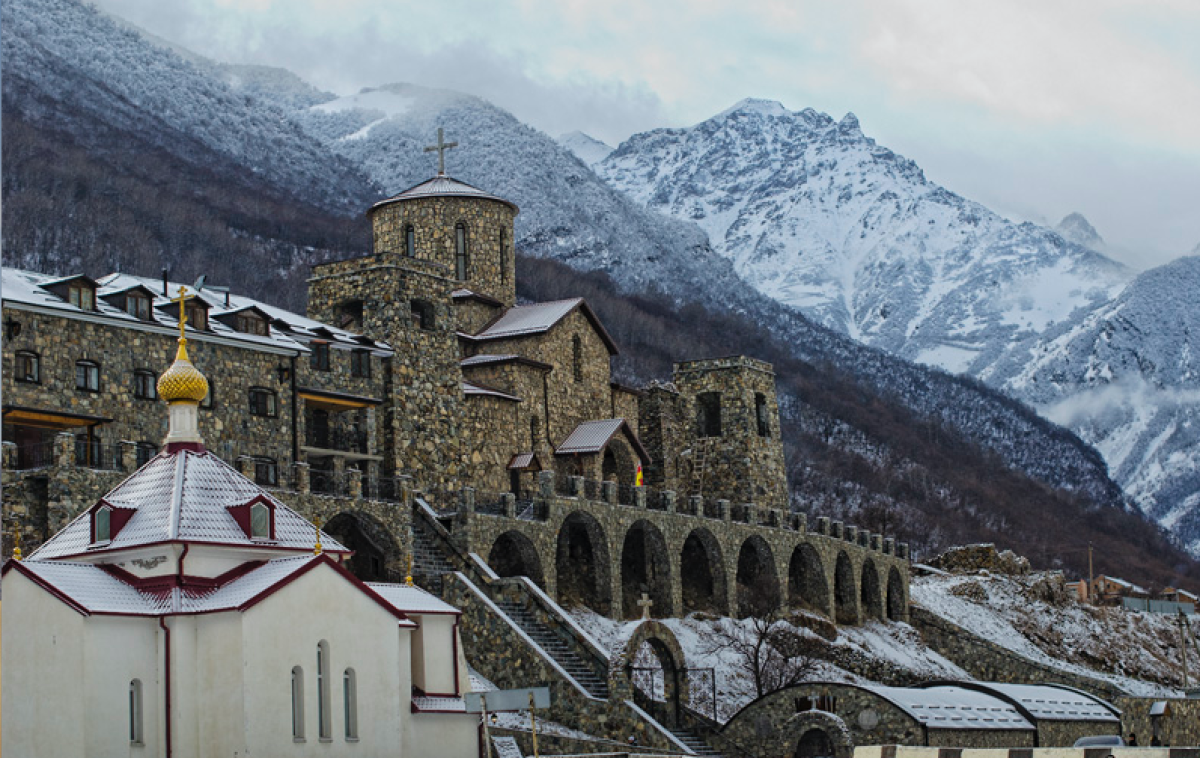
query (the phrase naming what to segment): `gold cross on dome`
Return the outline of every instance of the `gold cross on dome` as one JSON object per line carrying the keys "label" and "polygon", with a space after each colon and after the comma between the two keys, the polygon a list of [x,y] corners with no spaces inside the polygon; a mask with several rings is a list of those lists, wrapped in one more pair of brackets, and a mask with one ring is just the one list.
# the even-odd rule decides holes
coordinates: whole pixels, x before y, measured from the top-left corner
{"label": "gold cross on dome", "polygon": [[187,300],[194,299],[196,295],[187,293],[186,287],[181,285],[178,291],[178,296],[170,300],[179,304],[179,326],[180,338],[184,339],[187,318],[185,305]]}
{"label": "gold cross on dome", "polygon": [[445,151],[458,146],[457,141],[446,143],[444,140],[444,135],[443,128],[439,127],[437,131],[437,144],[432,146],[428,146],[424,148],[424,152],[438,152],[438,176],[445,176],[445,168],[444,157]]}

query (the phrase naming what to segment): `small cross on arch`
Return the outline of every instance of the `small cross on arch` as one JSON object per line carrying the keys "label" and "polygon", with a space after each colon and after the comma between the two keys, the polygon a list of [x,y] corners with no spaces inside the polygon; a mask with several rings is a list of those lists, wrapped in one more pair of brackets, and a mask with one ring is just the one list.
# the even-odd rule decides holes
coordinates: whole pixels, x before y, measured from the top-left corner
{"label": "small cross on arch", "polygon": [[437,131],[437,144],[432,146],[428,146],[424,148],[424,152],[438,152],[438,176],[445,176],[445,164],[444,159],[445,151],[458,146],[458,142],[445,142],[443,128],[439,127]]}
{"label": "small cross on arch", "polygon": [[648,594],[643,592],[641,595],[641,599],[637,601],[637,605],[642,608],[642,619],[647,620],[651,618],[650,614],[653,603]]}

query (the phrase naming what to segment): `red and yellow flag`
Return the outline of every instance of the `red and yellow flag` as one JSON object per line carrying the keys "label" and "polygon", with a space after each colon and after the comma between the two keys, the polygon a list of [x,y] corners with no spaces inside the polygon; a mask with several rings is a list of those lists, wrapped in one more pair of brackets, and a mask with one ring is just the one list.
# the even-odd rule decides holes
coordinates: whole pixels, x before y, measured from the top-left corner
{"label": "red and yellow flag", "polygon": [[639,463],[636,470],[635,486],[639,487],[643,486],[643,472],[641,464]]}

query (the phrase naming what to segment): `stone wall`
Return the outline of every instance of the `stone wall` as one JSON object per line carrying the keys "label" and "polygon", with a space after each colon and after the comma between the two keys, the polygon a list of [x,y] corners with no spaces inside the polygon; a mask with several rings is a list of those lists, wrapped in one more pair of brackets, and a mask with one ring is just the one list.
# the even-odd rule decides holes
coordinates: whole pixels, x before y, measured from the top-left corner
{"label": "stone wall", "polygon": [[[1160,745],[1165,747],[1200,746],[1200,699],[1166,699],[1119,697],[1114,703],[1122,712],[1122,732],[1127,740],[1132,733],[1136,735],[1139,746],[1151,746],[1156,736]],[[1169,714],[1153,717],[1149,714],[1156,702],[1165,702]]]}
{"label": "stone wall", "polygon": [[410,223],[415,231],[416,248],[409,257],[440,264],[455,272],[455,227],[460,222],[466,225],[468,253],[467,278],[458,284],[501,301],[508,306],[515,304],[515,252],[513,244],[513,224],[517,210],[506,203],[494,200],[447,197],[433,197],[400,201],[375,208],[370,213],[374,236],[374,249],[376,253],[406,254],[405,229]]}
{"label": "stone wall", "polygon": [[974,678],[985,681],[1021,683],[1036,682],[1060,684],[1080,689],[1110,701],[1124,694],[1114,685],[1104,680],[1073,674],[1030,660],[975,635],[919,606],[913,606],[910,610],[911,623],[917,628],[926,644],[965,670]]}

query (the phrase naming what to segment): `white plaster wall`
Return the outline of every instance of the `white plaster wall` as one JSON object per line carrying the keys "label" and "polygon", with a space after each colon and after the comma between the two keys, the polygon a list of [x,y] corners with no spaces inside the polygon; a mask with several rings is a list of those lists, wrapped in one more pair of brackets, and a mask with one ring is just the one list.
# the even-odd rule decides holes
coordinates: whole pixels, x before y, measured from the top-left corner
{"label": "white plaster wall", "polygon": [[[455,616],[430,614],[417,617],[420,628],[417,633],[420,637],[420,649],[414,644],[414,656],[413,667],[415,684],[429,694],[453,695],[460,693],[456,676]],[[418,678],[419,670],[424,676]]]}
{"label": "white plaster wall", "polygon": [[477,758],[480,754],[479,714],[453,714],[420,713],[412,715],[411,741],[407,755],[416,757],[435,756],[439,758]]}
{"label": "white plaster wall", "polygon": [[[162,708],[164,689],[158,652],[157,618],[106,616],[90,616],[84,625],[85,657],[84,678],[77,686],[85,692],[85,755],[100,758],[134,756],[157,756],[160,752],[160,722],[157,715]],[[136,678],[142,681],[143,711],[143,745],[131,744],[129,738],[129,684]],[[56,729],[70,730],[69,722],[57,721]]]}
{"label": "white plaster wall", "polygon": [[83,729],[54,729],[59,723],[82,724],[85,712],[83,692],[80,686],[84,671],[83,617],[13,569],[3,579],[4,614],[0,636],[0,653],[5,661],[0,675],[4,698],[1,752],[5,755],[33,758],[68,758],[85,756]]}
{"label": "white plaster wall", "polygon": [[[398,629],[399,620],[364,595],[328,566],[319,566],[245,612],[242,620],[244,668],[246,691],[244,719],[250,755],[278,756],[385,755],[417,755],[403,749],[401,720],[409,715],[411,689],[406,681],[398,681],[401,668],[401,652],[407,653],[407,631]],[[330,745],[321,743],[318,738],[316,650],[320,639],[329,642],[332,728]],[[344,736],[342,672],[352,666],[357,674],[359,742],[347,742]],[[295,664],[304,668],[305,698],[305,743],[292,742],[291,728],[290,672]]]}
{"label": "white plaster wall", "polygon": [[[247,735],[245,720],[246,698],[256,696],[247,690],[243,670],[242,613],[233,611],[178,619],[173,626],[184,637],[194,636],[194,644],[189,651],[184,645],[172,649],[179,667],[191,669],[188,674],[195,686],[187,691],[177,688],[179,718],[190,722],[181,731],[195,736],[197,743],[189,745],[179,744],[175,756],[225,756],[246,755]],[[190,661],[178,660],[181,655],[190,655]]]}

